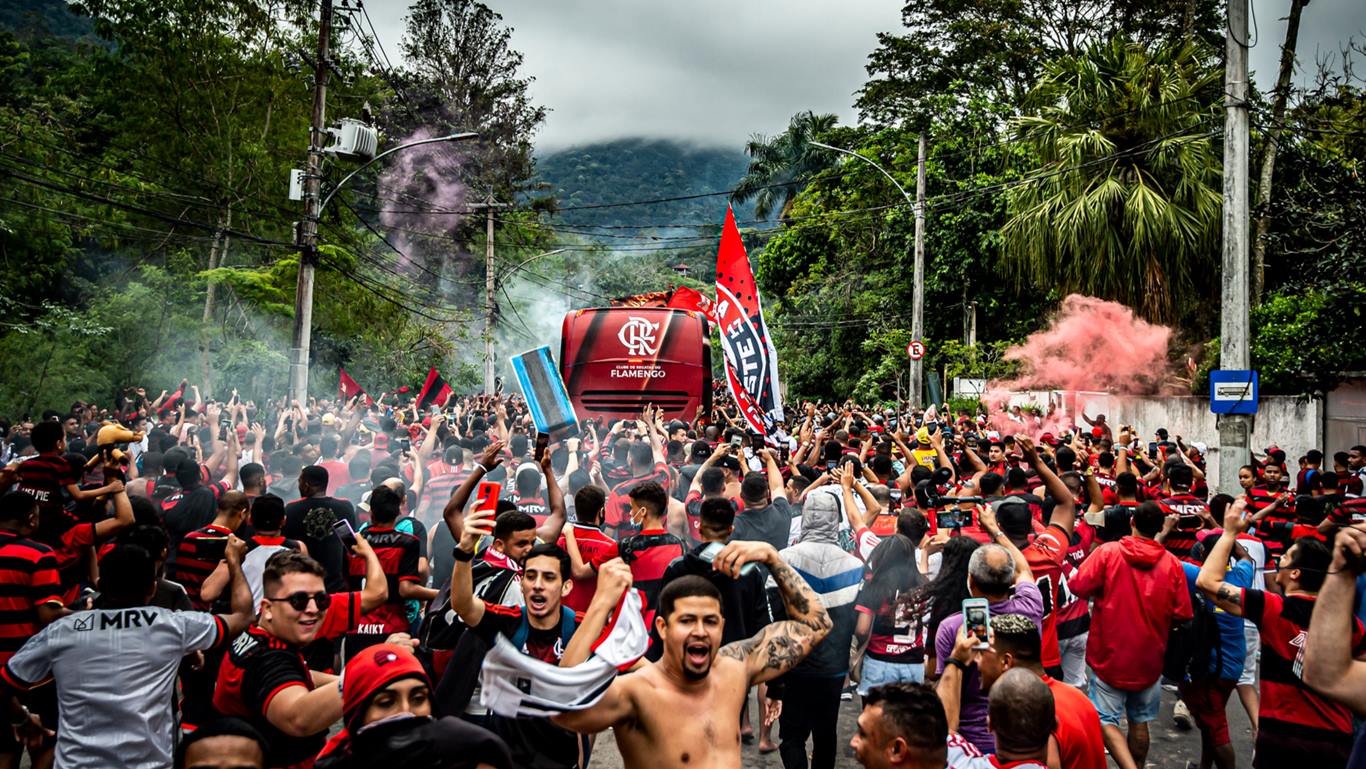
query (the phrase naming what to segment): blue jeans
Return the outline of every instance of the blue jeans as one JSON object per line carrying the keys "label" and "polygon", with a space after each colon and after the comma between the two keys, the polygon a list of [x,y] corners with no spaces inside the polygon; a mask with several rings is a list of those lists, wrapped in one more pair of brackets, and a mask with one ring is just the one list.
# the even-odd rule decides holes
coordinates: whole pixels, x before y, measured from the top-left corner
{"label": "blue jeans", "polygon": [[1147,723],[1156,720],[1159,712],[1161,697],[1160,680],[1144,690],[1136,691],[1128,691],[1111,687],[1094,674],[1094,670],[1090,675],[1089,698],[1097,710],[1102,725],[1110,725],[1119,728],[1122,718],[1127,717],[1129,724]]}
{"label": "blue jeans", "polygon": [[869,691],[876,686],[901,682],[924,683],[924,662],[902,663],[893,663],[864,656],[862,672],[857,691],[861,697],[866,697]]}

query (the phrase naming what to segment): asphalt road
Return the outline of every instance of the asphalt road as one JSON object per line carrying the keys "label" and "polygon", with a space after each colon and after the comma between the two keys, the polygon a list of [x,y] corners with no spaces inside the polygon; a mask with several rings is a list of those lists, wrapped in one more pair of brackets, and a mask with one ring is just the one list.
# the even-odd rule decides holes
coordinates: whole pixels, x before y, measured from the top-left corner
{"label": "asphalt road", "polygon": [[[1199,731],[1181,731],[1174,726],[1171,715],[1176,695],[1163,691],[1161,716],[1150,727],[1151,745],[1147,765],[1150,769],[1185,769],[1189,760],[1198,766],[1200,748]],[[1239,767],[1250,767],[1253,743],[1249,720],[1235,695],[1228,705],[1230,731]],[[842,704],[838,728],[840,743],[836,764],[837,769],[855,769],[858,765],[848,744],[854,732],[859,707],[856,694],[854,700]],[[611,732],[599,736],[590,763],[590,769],[624,769]],[[762,755],[757,750],[757,738],[754,744],[744,746],[742,766],[757,769],[782,769],[782,763],[777,753]],[[775,724],[774,730],[775,740],[778,730]]]}

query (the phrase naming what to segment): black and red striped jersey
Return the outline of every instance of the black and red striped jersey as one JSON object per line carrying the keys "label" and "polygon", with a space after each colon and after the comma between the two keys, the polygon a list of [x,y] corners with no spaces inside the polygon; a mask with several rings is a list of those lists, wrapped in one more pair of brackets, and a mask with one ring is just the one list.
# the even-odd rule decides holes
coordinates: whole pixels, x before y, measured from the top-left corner
{"label": "black and red striped jersey", "polygon": [[42,515],[61,513],[65,501],[64,490],[69,485],[79,484],[80,474],[61,453],[52,452],[34,456],[19,463],[16,468],[17,478],[17,490],[24,491],[37,500]]}
{"label": "black and red striped jersey", "polygon": [[228,538],[232,533],[228,528],[210,524],[187,533],[178,545],[176,558],[171,569],[171,579],[184,587],[195,608],[205,610],[209,608],[208,603],[201,600],[200,593],[203,583],[224,558]]}
{"label": "black and red striped jersey", "polygon": [[[1279,734],[1351,747],[1354,717],[1349,709],[1317,693],[1302,681],[1306,640],[1315,600],[1314,596],[1296,595],[1286,597],[1252,589],[1243,589],[1243,616],[1259,628],[1261,636],[1261,696],[1260,727],[1266,734]],[[1360,621],[1354,618],[1351,636],[1352,657],[1366,655],[1366,634]]]}
{"label": "black and red striped jersey", "polygon": [[1189,493],[1181,493],[1163,498],[1158,502],[1165,515],[1178,515],[1178,523],[1175,529],[1166,534],[1163,544],[1167,551],[1183,560],[1189,560],[1192,549],[1197,541],[1197,534],[1205,525],[1205,520],[1209,514],[1208,506],[1204,501]]}
{"label": "black and red striped jersey", "polygon": [[[370,526],[364,532],[365,537],[377,555],[386,577],[388,595],[385,604],[361,616],[359,633],[369,635],[385,635],[397,632],[407,632],[409,628],[404,600],[400,594],[400,582],[421,582],[418,565],[420,549],[417,537],[397,530],[391,526]],[[361,557],[351,554],[348,561],[348,582],[353,589],[359,591],[363,586],[367,563]]]}
{"label": "black and red striped jersey", "polygon": [[47,603],[62,605],[61,585],[57,572],[55,557],[52,548],[9,531],[0,531],[0,665],[4,664],[31,637],[40,629],[36,606]]}
{"label": "black and red striped jersey", "polygon": [[631,569],[633,577],[633,586],[644,593],[646,601],[645,614],[647,627],[652,625],[658,597],[663,585],[662,578],[669,565],[674,559],[682,557],[686,551],[684,543],[678,538],[662,529],[648,530],[620,540],[619,549],[620,556]]}

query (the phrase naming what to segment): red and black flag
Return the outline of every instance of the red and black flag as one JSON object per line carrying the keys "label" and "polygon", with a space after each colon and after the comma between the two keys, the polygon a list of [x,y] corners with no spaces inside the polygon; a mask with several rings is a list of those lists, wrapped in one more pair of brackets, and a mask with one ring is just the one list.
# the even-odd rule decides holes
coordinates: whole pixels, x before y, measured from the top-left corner
{"label": "red and black flag", "polygon": [[428,374],[418,397],[416,405],[419,411],[433,405],[440,407],[444,406],[453,393],[452,389],[439,374],[436,368],[432,367]]}
{"label": "red and black flag", "polygon": [[167,398],[157,410],[158,415],[161,416],[169,412],[174,412],[178,409],[184,398],[186,385],[183,381],[176,391]]}
{"label": "red and black flag", "polygon": [[727,383],[741,413],[753,432],[769,437],[775,424],[784,420],[776,350],[765,324],[759,293],[732,211],[728,207],[719,248],[716,275],[717,298],[714,313],[720,336],[726,365]]}
{"label": "red and black flag", "polygon": [[339,368],[339,398],[344,402],[363,394],[366,406],[372,405],[373,401],[366,391],[349,375],[345,372],[344,368]]}

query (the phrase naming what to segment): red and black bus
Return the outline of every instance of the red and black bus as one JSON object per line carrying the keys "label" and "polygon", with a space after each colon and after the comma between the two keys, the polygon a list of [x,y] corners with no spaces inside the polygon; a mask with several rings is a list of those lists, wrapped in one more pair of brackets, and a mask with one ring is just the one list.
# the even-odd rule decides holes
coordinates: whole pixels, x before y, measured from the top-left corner
{"label": "red and black bus", "polygon": [[668,308],[615,307],[577,310],[567,314],[563,320],[560,365],[569,396],[580,418],[604,417],[611,419],[634,417],[651,403],[663,409],[665,418],[692,422],[699,408],[709,412],[712,401],[712,378],[708,322],[700,312]]}

